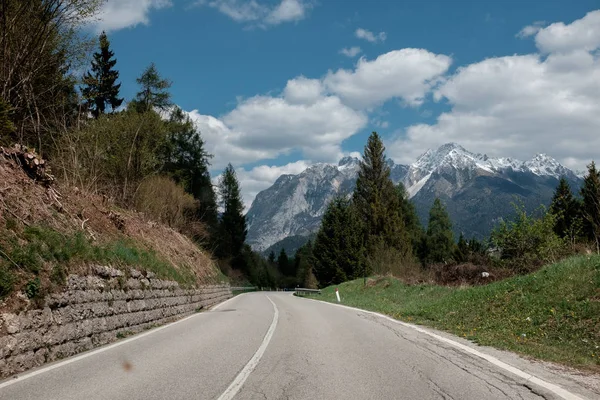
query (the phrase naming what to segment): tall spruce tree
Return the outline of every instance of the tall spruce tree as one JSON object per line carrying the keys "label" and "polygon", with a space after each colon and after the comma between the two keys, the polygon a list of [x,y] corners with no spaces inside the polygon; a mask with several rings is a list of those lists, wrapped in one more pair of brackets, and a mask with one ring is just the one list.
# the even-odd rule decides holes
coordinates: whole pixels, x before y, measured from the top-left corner
{"label": "tall spruce tree", "polygon": [[388,247],[397,250],[404,258],[411,257],[411,243],[405,227],[401,212],[400,200],[393,183],[390,178],[390,170],[384,153],[385,149],[380,137],[376,132],[372,132],[365,147],[353,195],[353,202],[359,217],[365,227],[365,241],[369,255],[383,247]]}
{"label": "tall spruce tree", "polygon": [[452,229],[452,224],[449,216],[444,206],[439,198],[436,198],[430,210],[428,226],[426,236],[426,242],[427,254],[426,259],[430,262],[446,262],[452,259],[454,247],[454,239]]}
{"label": "tall spruce tree", "polygon": [[290,260],[284,248],[282,248],[278,256],[277,260],[277,264],[280,272],[285,276],[290,276],[292,275],[290,269]]}
{"label": "tall spruce tree", "polygon": [[457,245],[454,251],[454,260],[459,263],[463,263],[469,260],[470,253],[469,246],[467,242],[464,237],[463,233],[461,231]]}
{"label": "tall spruce tree", "polygon": [[217,223],[217,213],[216,196],[208,168],[210,164],[208,160],[213,156],[204,150],[204,142],[199,132],[189,117],[185,115],[180,108],[176,107],[172,112],[168,124],[168,137],[164,170],[173,177],[176,182],[181,184],[187,192],[200,202],[195,216],[207,225],[210,230],[215,230]]}
{"label": "tall spruce tree", "polygon": [[330,202],[323,217],[321,225],[316,237],[313,249],[314,261],[314,273],[321,287],[342,282],[346,280],[361,276],[366,273],[365,269],[362,225],[359,220],[355,209],[351,206],[350,201],[342,197],[337,197]]}
{"label": "tall spruce tree", "polygon": [[581,188],[582,206],[582,212],[584,220],[584,231],[588,239],[594,241],[597,250],[600,254],[600,173],[596,168],[595,164],[593,161],[588,166],[588,174],[585,176],[583,184]]}
{"label": "tall spruce tree", "polygon": [[418,217],[414,203],[409,198],[408,193],[402,183],[398,183],[396,190],[400,204],[400,212],[407,232],[411,242],[413,254],[417,255],[420,251],[420,247],[424,236],[424,230]]}
{"label": "tall spruce tree", "polygon": [[135,80],[140,85],[142,90],[138,92],[134,101],[134,105],[139,112],[145,112],[155,108],[162,110],[165,110],[172,105],[170,92],[168,90],[172,84],[169,80],[163,79],[160,75],[154,63],[151,63],[144,71],[140,77]]}
{"label": "tall spruce tree", "polygon": [[241,196],[240,186],[234,168],[229,163],[222,174],[219,187],[220,201],[223,211],[219,223],[219,231],[218,238],[217,255],[222,258],[234,258],[239,257],[243,248],[247,233],[246,219],[244,213],[244,208]]}
{"label": "tall spruce tree", "polygon": [[117,61],[114,57],[114,52],[110,50],[110,43],[105,32],[102,32],[99,38],[99,43],[100,51],[93,54],[93,60],[91,64],[91,72],[89,71],[84,75],[83,82],[82,94],[90,111],[95,118],[104,113],[109,105],[113,112],[122,104],[124,98],[119,98],[119,91],[122,84],[115,84],[119,76],[119,72],[114,69]]}
{"label": "tall spruce tree", "polygon": [[575,229],[579,219],[580,211],[580,207],[578,202],[572,192],[568,182],[565,177],[561,177],[558,185],[555,191],[549,210],[555,217],[555,224],[554,229],[555,233],[561,237],[571,237],[576,235]]}

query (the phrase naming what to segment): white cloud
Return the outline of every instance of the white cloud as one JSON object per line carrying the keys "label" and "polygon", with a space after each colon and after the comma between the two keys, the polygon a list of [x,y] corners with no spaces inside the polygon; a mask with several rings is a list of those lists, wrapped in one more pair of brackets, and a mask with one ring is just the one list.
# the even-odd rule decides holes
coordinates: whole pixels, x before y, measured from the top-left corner
{"label": "white cloud", "polygon": [[107,0],[102,7],[98,15],[94,16],[90,23],[96,31],[114,31],[129,27],[134,27],[140,24],[149,25],[149,14],[152,9],[156,10],[172,6],[171,0]]}
{"label": "white cloud", "polygon": [[308,8],[310,5],[299,0],[283,0],[276,8],[272,10],[266,18],[265,22],[272,25],[277,25],[284,22],[298,21],[304,19]]}
{"label": "white cloud", "polygon": [[400,162],[411,162],[425,150],[452,141],[460,143],[468,149],[494,156],[508,156],[527,159],[539,152],[550,154],[572,168],[581,168],[592,159],[597,158],[600,145],[600,63],[599,56],[580,50],[568,54],[556,53],[543,58],[535,54],[492,58],[463,67],[436,91],[435,96],[437,100],[444,98],[452,105],[452,111],[440,114],[435,125],[420,124],[412,126],[388,144],[391,157]]}
{"label": "white cloud", "polygon": [[200,114],[196,109],[187,113],[200,131],[202,137],[206,145],[206,151],[215,156],[211,161],[211,169],[220,169],[226,166],[230,162],[235,165],[241,165],[263,159],[271,158],[273,152],[254,148],[247,148],[237,145],[241,134],[232,130],[220,120],[212,116]]}
{"label": "white cloud", "polygon": [[382,42],[386,40],[387,36],[385,32],[380,32],[376,34],[368,30],[362,28],[358,28],[355,32],[355,35],[357,38],[366,40],[372,43],[378,42],[378,41]]}
{"label": "white cloud", "polygon": [[524,38],[532,36],[538,33],[543,27],[545,23],[544,21],[536,21],[531,25],[524,27],[516,36],[520,38]]}
{"label": "white cloud", "polygon": [[277,166],[261,165],[248,170],[241,168],[236,169],[236,173],[242,189],[244,203],[247,209],[249,208],[256,195],[261,191],[270,187],[282,174],[297,174],[303,171],[311,165],[311,161],[300,160],[281,166]]}
{"label": "white cloud", "polygon": [[332,92],[341,97],[346,104],[359,108],[366,108],[378,105],[392,98],[399,98],[413,106],[421,104],[425,96],[447,70],[452,62],[451,58],[445,55],[438,55],[423,49],[406,48],[401,50],[395,50],[381,55],[374,60],[368,61],[364,57],[359,60],[354,71],[341,69],[335,72],[330,71],[324,79],[325,86]]}
{"label": "white cloud", "polygon": [[343,48],[340,50],[340,54],[342,54],[348,57],[352,58],[356,56],[360,53],[361,53],[361,48],[357,46],[353,46],[355,47]]}
{"label": "white cloud", "polygon": [[267,149],[275,155],[284,154],[294,149],[301,149],[303,154],[317,161],[329,161],[336,160],[341,154],[340,146],[342,141],[358,132],[367,122],[367,118],[362,112],[354,110],[344,105],[337,96],[322,96],[309,103],[291,103],[281,97],[256,96],[241,103],[232,111],[223,117],[223,121],[235,131],[244,132],[240,136],[237,143],[245,148]]}
{"label": "white cloud", "polygon": [[288,81],[284,91],[284,99],[291,104],[313,104],[323,95],[323,87],[321,81],[317,79],[309,79],[303,76],[301,76]]}
{"label": "white cloud", "polygon": [[286,22],[298,21],[304,19],[312,5],[304,0],[282,0],[278,5],[269,5],[253,0],[248,1],[244,0],[214,0],[210,1],[204,0],[200,0],[195,3],[197,5],[207,5],[218,10],[232,19],[237,22],[253,22],[264,28],[269,25],[273,26]]}
{"label": "white cloud", "polygon": [[537,47],[544,53],[561,52],[569,52],[575,50],[582,50],[591,51],[600,47],[600,10],[588,12],[583,18],[566,25],[562,22],[554,23],[542,29],[536,34],[535,39]]}

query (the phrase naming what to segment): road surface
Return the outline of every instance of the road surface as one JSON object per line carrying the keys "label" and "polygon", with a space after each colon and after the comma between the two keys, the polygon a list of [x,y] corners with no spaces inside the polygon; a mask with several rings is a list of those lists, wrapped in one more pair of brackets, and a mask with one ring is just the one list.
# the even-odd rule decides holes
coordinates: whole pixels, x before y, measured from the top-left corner
{"label": "road surface", "polygon": [[176,323],[69,359],[57,362],[0,383],[0,399],[22,400],[119,399],[383,399],[505,399],[600,398],[565,378],[522,360],[518,361],[520,371],[527,370],[559,390],[558,394],[547,387],[537,385],[491,362],[417,330],[371,314],[295,297],[288,293],[263,293],[245,294],[232,299],[213,310],[198,314]]}

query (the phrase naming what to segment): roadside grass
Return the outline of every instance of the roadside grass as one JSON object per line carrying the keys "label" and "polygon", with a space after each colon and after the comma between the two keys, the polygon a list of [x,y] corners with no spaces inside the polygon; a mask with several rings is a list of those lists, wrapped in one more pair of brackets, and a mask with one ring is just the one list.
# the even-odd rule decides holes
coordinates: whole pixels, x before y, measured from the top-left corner
{"label": "roadside grass", "polygon": [[324,288],[321,295],[306,296],[336,303],[335,288],[339,289],[342,304],[383,313],[394,318],[447,331],[480,344],[512,351],[539,359],[556,362],[582,369],[600,372],[600,256],[577,256],[543,268],[532,274],[514,277],[487,285],[472,287],[446,287],[431,285],[407,285],[394,278],[388,277],[369,278],[365,287],[362,279]]}
{"label": "roadside grass", "polygon": [[136,267],[153,272],[160,278],[176,281],[185,288],[196,284],[196,277],[191,267],[186,265],[175,265],[159,257],[155,251],[140,248],[132,239],[123,238],[102,244],[93,243],[81,233],[66,235],[47,227],[37,225],[25,227],[22,231],[0,239],[0,300],[18,288],[19,283],[26,283],[28,296],[32,298],[42,292],[34,284],[39,281],[39,277],[47,277],[49,281],[57,285],[63,284],[66,278],[68,267],[89,263],[97,263],[108,264],[118,268],[129,267]]}

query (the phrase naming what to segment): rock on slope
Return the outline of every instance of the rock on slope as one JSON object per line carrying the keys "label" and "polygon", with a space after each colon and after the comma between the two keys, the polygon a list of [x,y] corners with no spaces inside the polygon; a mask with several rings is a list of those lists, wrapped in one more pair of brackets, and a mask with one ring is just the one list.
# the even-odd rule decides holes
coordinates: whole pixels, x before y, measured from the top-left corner
{"label": "rock on slope", "polygon": [[[560,176],[566,176],[576,190],[582,180],[576,173],[566,168],[547,155],[540,154],[525,162],[509,158],[491,158],[485,155],[472,153],[455,143],[448,143],[435,150],[428,150],[410,166],[394,164],[390,159],[391,177],[394,183],[403,182],[415,204],[422,222],[426,222],[429,209],[436,196],[443,199],[453,220],[456,233],[463,232],[466,236],[486,237],[499,218],[505,217],[512,212],[511,202],[517,197],[522,200],[529,210],[548,203]],[[289,236],[305,236],[317,230],[322,216],[329,201],[337,194],[349,194],[354,186],[359,165],[359,159],[346,157],[337,165],[317,164],[297,175],[283,175],[269,188],[259,193],[248,212],[248,241],[254,249],[262,251]]]}

